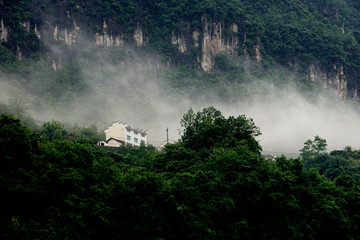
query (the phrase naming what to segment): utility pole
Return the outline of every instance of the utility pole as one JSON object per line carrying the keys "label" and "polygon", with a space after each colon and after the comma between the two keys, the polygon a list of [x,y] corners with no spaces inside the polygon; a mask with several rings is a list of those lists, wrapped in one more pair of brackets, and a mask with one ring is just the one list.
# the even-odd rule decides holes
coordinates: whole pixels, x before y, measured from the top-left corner
{"label": "utility pole", "polygon": [[168,127],[166,128],[167,136],[167,145],[169,143],[168,134]]}

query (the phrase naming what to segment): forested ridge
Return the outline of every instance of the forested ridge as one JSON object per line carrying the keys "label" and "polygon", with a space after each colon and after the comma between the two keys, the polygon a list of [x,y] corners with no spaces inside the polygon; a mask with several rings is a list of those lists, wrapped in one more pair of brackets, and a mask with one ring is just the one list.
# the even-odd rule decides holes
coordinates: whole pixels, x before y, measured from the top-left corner
{"label": "forested ridge", "polygon": [[[86,86],[78,71],[83,67],[84,60],[95,65],[98,49],[83,43],[89,39],[72,39],[70,29],[80,26],[80,33],[90,39],[94,38],[96,32],[100,36],[121,36],[121,42],[134,46],[134,35],[141,25],[141,39],[145,42],[140,56],[150,52],[160,54],[164,63],[170,62],[173,67],[170,76],[164,77],[170,80],[170,84],[181,85],[187,89],[196,84],[203,86],[224,80],[234,83],[241,83],[253,77],[244,74],[243,64],[232,64],[221,51],[215,59],[214,73],[209,80],[207,75],[206,81],[192,72],[199,70],[198,61],[202,58],[201,45],[196,45],[191,35],[193,31],[204,31],[204,15],[208,21],[211,30],[211,23],[223,23],[223,35],[232,35],[232,24],[236,24],[235,36],[240,41],[233,50],[233,55],[254,58],[261,53],[261,65],[270,72],[280,65],[305,77],[310,66],[315,65],[330,78],[339,71],[346,77],[347,83],[344,96],[357,101],[357,91],[359,80],[360,59],[359,30],[359,2],[352,0],[300,1],[296,0],[282,1],[254,1],[240,0],[224,1],[220,0],[192,1],[119,1],[97,0],[88,1],[76,0],[58,2],[49,0],[15,1],[3,0],[2,5],[1,16],[7,35],[2,36],[0,51],[0,70],[12,77],[23,79],[28,85],[46,83],[44,88],[59,89],[59,85],[66,88],[75,86],[75,90],[84,91]],[[62,38],[70,38],[69,42],[78,41],[77,47],[53,50],[60,45],[56,35],[57,27],[64,29],[68,28],[68,32]],[[121,47],[111,49],[112,54],[103,57],[110,63],[117,63],[129,58],[128,52]],[[52,73],[51,62],[47,65],[42,60],[57,59],[59,51],[66,51],[61,56],[61,71],[66,73]],[[181,52],[172,42],[173,34],[185,37],[189,43],[185,52]],[[20,64],[15,55],[20,53],[23,59],[42,65],[41,71],[45,72],[44,76],[38,73],[38,69],[25,69],[30,63]],[[55,81],[50,81],[45,75],[60,75],[61,80],[54,76]],[[50,97],[58,98],[62,91],[54,93],[49,92]],[[35,27],[42,30],[43,36],[39,39]],[[254,70],[256,78],[262,71]],[[30,74],[17,76],[26,70]],[[302,80],[298,80],[299,85],[303,85]],[[200,41],[205,37],[200,35]]]}
{"label": "forested ridge", "polygon": [[[132,34],[139,23],[144,27],[149,38],[149,45],[166,54],[175,54],[174,49],[169,40],[172,31],[184,31],[184,23],[189,23],[193,29],[201,29],[201,17],[205,14],[214,21],[223,21],[228,24],[236,23],[240,32],[236,32],[240,36],[246,35],[244,47],[252,54],[252,47],[261,40],[263,53],[270,63],[276,61],[284,64],[316,60],[321,61],[324,66],[331,68],[334,63],[341,62],[349,66],[348,70],[359,68],[358,58],[354,54],[358,54],[359,28],[358,11],[360,7],[358,2],[352,0],[300,1],[296,0],[282,1],[254,1],[241,0],[223,1],[219,0],[193,1],[119,1],[97,0],[88,1],[76,0],[57,2],[44,0],[20,1],[3,1],[2,16],[5,24],[10,26],[14,34],[10,34],[11,39],[3,44],[16,52],[16,44],[21,48],[28,48],[27,52],[37,52],[41,46],[41,39],[36,39],[35,32],[27,32],[22,23],[30,21],[38,26],[50,24],[49,20],[56,10],[66,10],[75,15],[83,15],[89,22],[87,31],[95,31],[100,29],[104,19],[109,19],[109,23],[116,25],[125,33]],[[62,21],[53,16],[52,21]]]}
{"label": "forested ridge", "polygon": [[225,118],[220,111],[211,106],[196,113],[191,109],[182,117],[183,134],[179,142],[167,145],[162,151],[158,151],[152,146],[142,146],[138,148],[124,147],[112,149],[97,147],[92,144],[99,138],[96,129],[77,128],[77,133],[70,140],[63,124],[56,121],[45,123],[37,132],[33,132],[13,116],[2,114],[0,120],[0,157],[2,164],[0,175],[1,207],[0,239],[238,239],[359,239],[360,186],[356,171],[350,171],[349,165],[358,166],[359,153],[348,147],[343,151],[334,151],[329,155],[326,151],[326,140],[316,136],[314,140],[307,140],[301,152],[301,159],[288,159],[283,156],[272,159],[266,159],[260,155],[261,147],[254,137],[262,134],[251,118],[247,118],[243,115]]}

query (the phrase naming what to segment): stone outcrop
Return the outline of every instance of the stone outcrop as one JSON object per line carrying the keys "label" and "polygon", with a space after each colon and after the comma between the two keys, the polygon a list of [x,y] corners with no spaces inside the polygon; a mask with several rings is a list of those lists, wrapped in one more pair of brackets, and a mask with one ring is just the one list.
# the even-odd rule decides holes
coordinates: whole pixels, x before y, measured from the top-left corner
{"label": "stone outcrop", "polygon": [[246,33],[244,33],[242,46],[243,48],[243,54],[246,60],[249,60],[250,59],[250,55],[247,50],[245,45],[246,39],[247,41],[247,37]]}
{"label": "stone outcrop", "polygon": [[135,29],[134,33],[133,38],[136,43],[137,46],[142,47],[140,46],[145,46],[146,44],[146,40],[144,36],[142,27],[139,23]]}
{"label": "stone outcrop", "polygon": [[343,35],[344,33],[345,35],[345,30],[344,23],[342,23],[340,27],[340,29]]}
{"label": "stone outcrop", "polygon": [[209,23],[205,14],[202,17],[202,33],[201,56],[201,60],[200,65],[203,71],[208,72],[212,71],[215,63],[215,55],[223,51],[227,53],[232,56],[237,56],[237,50],[239,43],[239,39],[237,35],[238,27],[236,24],[230,25],[231,34],[226,36],[224,32],[226,29],[224,23],[220,22],[215,22]]}
{"label": "stone outcrop", "polygon": [[348,89],[348,95],[350,98],[351,99],[355,101],[360,101],[358,90],[358,88],[356,87],[352,87]]}
{"label": "stone outcrop", "polygon": [[122,36],[119,34],[118,34],[114,36],[112,34],[108,33],[108,26],[105,19],[103,21],[103,27],[102,34],[98,33],[95,33],[95,40],[97,45],[109,47],[115,46],[118,47],[123,46],[124,42]]}
{"label": "stone outcrop", "polygon": [[334,90],[336,95],[340,97],[341,99],[345,100],[347,95],[347,79],[344,73],[343,66],[342,64],[338,64],[334,66],[334,67],[336,71],[336,74],[334,79],[332,83],[334,84],[332,86]]}
{"label": "stone outcrop", "polygon": [[8,30],[5,26],[4,23],[3,18],[1,18],[0,25],[0,31],[1,29],[0,38],[0,42],[7,42],[8,38]]}
{"label": "stone outcrop", "polygon": [[57,26],[59,25],[55,25],[53,33],[53,36],[54,40],[58,41],[65,42],[65,44],[69,46],[77,42],[77,38],[80,31],[80,27],[76,24],[76,20],[73,20],[73,27],[72,29],[68,29],[66,26],[64,29],[61,29]]}
{"label": "stone outcrop", "polygon": [[192,33],[192,37],[194,44],[195,47],[198,47],[199,45],[199,40],[200,32],[196,30],[195,29]]}
{"label": "stone outcrop", "polygon": [[[333,68],[334,68],[333,71],[329,72],[324,70],[322,70],[317,66],[315,64],[311,64],[308,69],[307,77],[309,81],[313,82],[319,85],[324,88],[334,92],[334,94],[338,96],[342,99],[345,100],[347,97],[348,92],[347,79],[344,73],[343,66],[342,64],[335,64]],[[357,90],[353,94],[357,96]]]}
{"label": "stone outcrop", "polygon": [[37,24],[35,24],[34,28],[34,32],[36,36],[40,41],[41,39],[41,35],[39,31],[38,30]]}
{"label": "stone outcrop", "polygon": [[177,45],[178,46],[178,50],[182,53],[185,53],[187,50],[187,45],[186,36],[184,34],[176,35],[175,34],[173,30],[172,34],[171,41],[173,45]]}
{"label": "stone outcrop", "polygon": [[60,56],[58,59],[52,59],[52,67],[54,70],[55,71],[56,71],[62,67],[62,60]]}
{"label": "stone outcrop", "polygon": [[19,61],[23,60],[22,59],[22,55],[21,50],[19,46],[17,46],[16,49],[16,54]]}
{"label": "stone outcrop", "polygon": [[30,22],[28,21],[26,22],[24,22],[20,24],[24,27],[27,32],[30,32]]}
{"label": "stone outcrop", "polygon": [[254,46],[255,58],[256,62],[260,63],[262,61],[262,57],[260,49],[260,41],[258,41],[258,43]]}

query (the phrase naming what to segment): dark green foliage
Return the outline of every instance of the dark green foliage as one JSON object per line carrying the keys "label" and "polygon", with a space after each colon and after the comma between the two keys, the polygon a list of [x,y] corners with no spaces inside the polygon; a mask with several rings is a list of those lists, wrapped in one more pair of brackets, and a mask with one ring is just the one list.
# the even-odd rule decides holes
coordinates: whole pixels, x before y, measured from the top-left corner
{"label": "dark green foliage", "polygon": [[191,108],[183,117],[181,121],[181,126],[184,127],[184,132],[182,137],[182,141],[186,147],[197,151],[205,149],[210,149],[213,147],[218,147],[222,146],[228,148],[233,148],[239,145],[242,145],[247,147],[254,152],[260,153],[261,147],[255,139],[254,137],[261,135],[259,128],[256,127],[252,119],[248,119],[243,115],[236,117],[236,118],[232,116],[227,119],[222,115],[220,111],[212,107],[202,109],[204,110],[195,114]]}
{"label": "dark green foliage", "polygon": [[233,59],[229,58],[231,57],[225,54],[217,54],[215,58],[215,64],[216,62],[215,68],[221,71],[226,72],[230,72],[235,70],[236,68],[235,64],[234,63]]}
{"label": "dark green foliage", "polygon": [[[242,117],[225,119],[217,109],[210,107],[196,114],[189,111],[182,120],[186,127],[184,141],[168,146],[160,153],[151,147],[107,149],[65,140],[45,141],[25,127],[14,116],[0,115],[0,158],[2,165],[0,173],[1,211],[1,239],[97,239],[101,238],[114,239],[320,239],[357,239],[359,235],[360,188],[357,182],[348,175],[340,174],[333,182],[313,170],[306,170],[299,159],[278,158],[274,161],[265,160],[259,153],[259,146],[254,148],[250,140],[258,131],[251,120]],[[225,130],[229,127],[225,136],[232,139],[231,143],[210,135],[207,129],[213,131],[221,127]],[[315,149],[314,154],[322,157],[323,139],[315,137],[315,142],[307,142]],[[348,148],[333,154],[357,159],[358,153]],[[203,143],[195,146],[202,148],[195,151],[189,141],[195,138]],[[54,121],[46,125],[62,129],[61,124]],[[199,130],[189,138],[189,126]],[[200,134],[213,138],[210,145],[206,145],[206,140]],[[224,124],[237,120],[235,125]]]}
{"label": "dark green foliage", "polygon": [[303,158],[310,158],[316,155],[323,153],[325,153],[327,144],[325,139],[318,137],[320,136],[315,136],[313,141],[309,139],[304,143],[304,145],[303,149],[300,150],[302,159]]}
{"label": "dark green foliage", "polygon": [[[132,162],[133,167],[113,160],[122,158],[96,147],[65,140],[58,140],[49,133],[64,132],[62,124],[55,121],[45,124],[43,129],[52,130],[47,132],[53,142],[33,142],[30,130],[22,126],[18,120],[10,116],[2,115],[0,123],[1,142],[1,158],[3,166],[1,173],[1,187],[2,201],[1,235],[3,239],[14,239],[21,236],[22,239],[46,239],[50,238],[63,239],[67,238],[76,239],[97,239],[105,236],[109,239],[126,238],[124,239],[175,238],[183,236],[182,230],[177,228],[178,224],[182,224],[166,183],[159,175],[135,166],[137,163]],[[151,153],[142,147],[132,154],[145,157]]]}
{"label": "dark green foliage", "polygon": [[51,141],[55,140],[66,139],[68,134],[67,133],[63,124],[62,125],[59,121],[53,120],[51,121],[53,122],[48,122],[44,123],[41,129],[41,135],[45,142],[46,141]]}
{"label": "dark green foliage", "polygon": [[333,158],[341,159],[345,166],[344,166],[346,174],[350,175],[353,178],[358,182],[360,181],[360,176],[359,172],[360,166],[360,155],[358,150],[354,150],[350,147],[349,146],[344,148],[344,150],[335,150],[331,152],[330,151],[330,156],[335,157]]}
{"label": "dark green foliage", "polygon": [[152,166],[154,171],[164,172],[171,176],[177,173],[186,172],[191,172],[191,170],[194,166],[200,160],[198,154],[200,153],[191,149],[184,147],[184,145],[180,143],[176,143],[167,146],[163,151],[163,154],[158,155],[153,161]]}
{"label": "dark green foliage", "polygon": [[12,116],[2,114],[0,120],[0,159],[1,163],[0,178],[0,188],[1,196],[3,196],[0,201],[1,214],[0,225],[0,236],[5,239],[13,239],[8,235],[18,231],[18,222],[22,219],[26,219],[31,216],[32,212],[32,185],[32,171],[33,169],[32,162],[34,158],[34,154],[38,151],[37,142],[37,136],[32,133],[31,130],[21,124],[19,120]]}
{"label": "dark green foliage", "polygon": [[4,65],[6,66],[15,62],[16,60],[15,56],[6,48],[0,45],[0,66]]}
{"label": "dark green foliage", "polygon": [[32,54],[30,53],[38,52],[42,50],[42,45],[40,41],[36,36],[34,32],[28,31],[31,29],[27,29],[27,24],[34,20],[32,15],[31,2],[29,1],[18,0],[14,1],[3,1],[3,5],[0,13],[4,22],[5,26],[10,27],[11,31],[12,31],[7,42],[3,43],[15,54],[19,47],[23,53],[26,57]]}
{"label": "dark green foliage", "polygon": [[73,129],[70,132],[70,138],[73,138],[75,142],[83,144],[94,144],[101,140],[105,138],[105,136],[104,132],[101,133],[100,134],[96,125],[90,125],[92,126],[86,128],[84,127],[81,128],[76,125],[75,125]]}
{"label": "dark green foliage", "polygon": [[325,152],[327,144],[325,139],[320,138],[319,136],[315,136],[314,141],[308,139],[304,144],[304,148],[300,150],[301,154],[301,158],[305,168],[308,169],[314,169],[323,175],[330,179],[334,179],[342,174],[347,174],[351,176],[358,181],[360,180],[358,172],[360,165],[360,158],[359,151],[353,150],[349,147],[347,147],[343,150],[334,150],[329,154]]}

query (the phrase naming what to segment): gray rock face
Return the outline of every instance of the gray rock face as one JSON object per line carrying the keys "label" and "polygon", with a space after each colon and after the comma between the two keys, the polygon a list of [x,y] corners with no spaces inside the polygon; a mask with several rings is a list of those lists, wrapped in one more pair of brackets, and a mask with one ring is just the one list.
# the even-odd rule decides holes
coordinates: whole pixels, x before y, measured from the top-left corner
{"label": "gray rock face", "polygon": [[[129,44],[139,47],[146,47],[149,43],[149,30],[137,22],[130,33],[124,31],[125,27],[118,25],[110,19],[99,19],[96,17],[90,18],[82,7],[78,5],[70,9],[65,1],[58,4],[56,8],[56,14],[48,15],[44,14],[42,23],[27,21],[21,23],[21,25],[27,32],[32,33],[47,46],[50,51],[52,51],[50,59],[55,70],[59,69],[65,61],[61,55],[57,56],[57,52],[52,49],[66,48],[70,48],[87,44],[110,48],[122,48],[125,44]],[[225,53],[234,57],[240,55],[244,55],[245,59],[253,59],[256,63],[261,63],[263,59],[261,48],[261,39],[258,40],[254,46],[245,48],[246,35],[239,27],[236,23],[226,23],[219,21],[214,21],[205,14],[201,15],[201,24],[197,27],[192,26],[187,22],[181,23],[178,29],[173,30],[167,40],[171,44],[176,47],[180,54],[185,54],[195,49],[197,54],[194,60],[200,71],[209,72],[213,72],[215,64],[215,58],[218,53]],[[334,92],[338,96],[342,99],[350,98],[355,100],[359,100],[357,86],[349,86],[347,77],[344,73],[344,68],[342,63],[336,63],[332,71],[325,71],[315,64],[310,64],[306,74],[308,80]],[[0,42],[8,42],[13,30],[7,24],[4,20],[4,16],[0,14]],[[25,50],[18,46],[14,46],[18,59],[22,59]],[[171,62],[171,58],[168,58],[168,66]],[[345,26],[341,25],[342,33]],[[4,2],[0,0],[0,6]]]}

